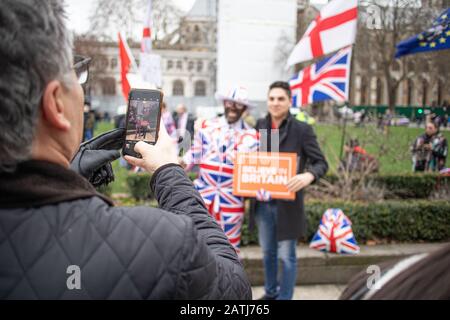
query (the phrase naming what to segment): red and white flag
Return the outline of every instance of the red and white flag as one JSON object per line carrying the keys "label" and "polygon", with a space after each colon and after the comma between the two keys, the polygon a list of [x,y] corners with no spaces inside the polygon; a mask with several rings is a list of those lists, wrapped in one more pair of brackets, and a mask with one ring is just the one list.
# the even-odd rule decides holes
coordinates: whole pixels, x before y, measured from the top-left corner
{"label": "red and white flag", "polygon": [[152,20],[151,16],[152,10],[152,1],[148,0],[147,14],[145,20],[143,30],[143,36],[141,46],[141,52],[146,53],[151,53],[152,49],[152,43],[151,39],[152,33]]}
{"label": "red and white flag", "polygon": [[152,85],[157,87],[161,87],[162,82],[161,69],[161,57],[158,55],[152,53],[152,42],[151,38],[152,32],[152,20],[151,16],[152,12],[152,0],[148,0],[148,7],[146,19],[143,30],[143,36],[141,45],[140,62],[139,68],[142,80]]}
{"label": "red and white flag", "polygon": [[287,62],[287,67],[291,66],[297,63],[310,60],[332,52],[349,45],[353,44],[355,40],[357,27],[357,0],[333,0],[324,6],[314,21],[310,24],[305,33],[290,55]]}
{"label": "red and white flag", "polygon": [[136,64],[134,58],[130,49],[126,41],[126,37],[121,33],[118,34],[119,42],[119,54],[121,66],[121,76],[122,90],[125,100],[128,101],[128,97],[131,85],[127,77],[131,70]]}

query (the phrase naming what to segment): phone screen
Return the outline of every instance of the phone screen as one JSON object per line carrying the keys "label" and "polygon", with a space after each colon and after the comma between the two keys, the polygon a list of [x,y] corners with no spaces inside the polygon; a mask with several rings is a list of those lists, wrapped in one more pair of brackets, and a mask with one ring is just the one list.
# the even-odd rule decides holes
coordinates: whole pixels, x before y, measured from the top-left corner
{"label": "phone screen", "polygon": [[125,144],[123,150],[124,153],[137,157],[141,156],[134,151],[134,145],[139,141],[144,141],[150,144],[155,144],[157,140],[161,112],[160,108],[162,95],[158,90],[133,90],[130,94],[127,114],[126,133]]}

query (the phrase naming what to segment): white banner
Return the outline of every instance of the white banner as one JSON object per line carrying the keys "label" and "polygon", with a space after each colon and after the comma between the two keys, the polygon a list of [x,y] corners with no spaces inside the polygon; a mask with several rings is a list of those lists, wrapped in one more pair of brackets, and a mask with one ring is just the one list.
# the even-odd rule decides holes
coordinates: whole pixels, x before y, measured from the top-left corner
{"label": "white banner", "polygon": [[161,87],[162,83],[161,68],[161,58],[159,55],[146,53],[141,53],[140,58],[140,72],[144,81],[153,84],[158,87]]}

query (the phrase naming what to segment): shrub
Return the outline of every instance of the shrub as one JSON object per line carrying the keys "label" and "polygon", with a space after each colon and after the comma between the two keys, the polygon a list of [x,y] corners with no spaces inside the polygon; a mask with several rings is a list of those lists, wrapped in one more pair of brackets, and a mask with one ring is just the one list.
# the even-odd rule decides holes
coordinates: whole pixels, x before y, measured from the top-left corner
{"label": "shrub", "polygon": [[307,204],[305,208],[309,224],[308,227],[308,239],[310,239],[316,231],[320,220],[326,209],[331,208],[340,208],[349,217],[353,224],[352,228],[357,241],[363,241],[381,239],[406,242],[411,241],[442,241],[450,239],[450,202],[446,201],[423,201],[386,201],[382,203],[366,203],[338,202],[324,203],[316,201]]}
{"label": "shrub", "polygon": [[[374,182],[379,187],[385,189],[385,199],[394,199],[398,198],[403,199],[409,199],[413,198],[420,199],[429,198],[431,194],[435,191],[439,175],[431,173],[409,173],[411,174],[387,175],[372,175],[367,179]],[[330,174],[323,178],[332,184],[336,184],[339,178],[335,175]],[[441,186],[448,186],[450,183],[450,177],[441,177]],[[316,191],[320,191],[320,186]]]}
{"label": "shrub", "polygon": [[150,199],[151,197],[150,186],[149,186],[151,175],[147,173],[134,173],[128,175],[126,179],[128,187],[132,197],[138,200]]}

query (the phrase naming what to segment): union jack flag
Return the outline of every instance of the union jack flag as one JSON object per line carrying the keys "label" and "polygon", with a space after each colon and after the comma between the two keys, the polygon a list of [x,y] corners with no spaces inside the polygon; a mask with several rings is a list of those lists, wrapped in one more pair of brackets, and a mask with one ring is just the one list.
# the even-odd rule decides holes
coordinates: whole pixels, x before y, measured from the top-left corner
{"label": "union jack flag", "polygon": [[295,107],[303,106],[315,102],[327,100],[344,101],[348,100],[351,53],[351,46],[341,50],[332,56],[321,60],[311,65],[300,71],[298,75],[294,76],[289,82],[293,97],[292,105]]}
{"label": "union jack flag", "polygon": [[314,236],[310,243],[310,248],[326,252],[350,254],[358,254],[360,249],[356,242],[351,226],[351,220],[344,214],[342,210],[333,208],[334,209],[327,209],[323,215],[318,230]]}
{"label": "union jack flag", "polygon": [[234,248],[239,252],[239,247],[241,235],[241,230],[244,214],[244,205],[243,198],[238,196],[233,195],[233,171],[236,152],[249,152],[257,150],[259,143],[258,136],[256,130],[251,129],[241,122],[231,128],[223,117],[219,120],[215,120],[204,126],[197,132],[192,146],[188,153],[183,157],[189,168],[193,164],[199,164],[199,177],[193,182],[202,197],[210,213],[221,226]]}

